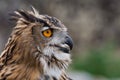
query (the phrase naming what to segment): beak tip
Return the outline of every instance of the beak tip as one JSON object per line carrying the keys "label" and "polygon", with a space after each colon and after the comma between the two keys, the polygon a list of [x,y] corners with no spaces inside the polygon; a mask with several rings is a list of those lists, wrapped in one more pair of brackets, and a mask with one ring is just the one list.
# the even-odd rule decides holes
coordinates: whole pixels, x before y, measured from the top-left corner
{"label": "beak tip", "polygon": [[72,50],[73,46],[73,41],[71,37],[67,36],[66,39],[65,43],[70,47],[70,50]]}

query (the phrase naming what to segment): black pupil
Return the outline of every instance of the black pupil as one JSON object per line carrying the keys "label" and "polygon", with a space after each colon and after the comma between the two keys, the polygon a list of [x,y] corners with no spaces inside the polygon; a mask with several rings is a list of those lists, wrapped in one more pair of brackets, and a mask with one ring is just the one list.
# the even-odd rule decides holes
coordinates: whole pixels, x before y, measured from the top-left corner
{"label": "black pupil", "polygon": [[46,32],[49,33],[49,31]]}

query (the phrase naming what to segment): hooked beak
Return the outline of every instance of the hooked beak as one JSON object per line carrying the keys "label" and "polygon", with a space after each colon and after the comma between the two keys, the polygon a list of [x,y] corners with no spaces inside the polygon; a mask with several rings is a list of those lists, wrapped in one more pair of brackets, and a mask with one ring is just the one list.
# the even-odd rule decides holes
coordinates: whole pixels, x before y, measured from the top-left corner
{"label": "hooked beak", "polygon": [[65,53],[70,53],[70,49],[71,51],[73,47],[73,41],[71,37],[70,36],[66,36],[65,39],[65,40],[62,44],[58,45],[57,44],[51,45],[49,46],[55,46],[56,47],[61,51]]}
{"label": "hooked beak", "polygon": [[70,49],[71,51],[73,47],[73,41],[71,37],[70,36],[66,36],[65,38],[65,42],[60,46],[59,47],[60,50],[66,53],[70,53]]}
{"label": "hooked beak", "polygon": [[73,41],[71,37],[69,36],[67,36],[66,38],[65,45],[66,43],[69,47],[71,51],[73,47]]}

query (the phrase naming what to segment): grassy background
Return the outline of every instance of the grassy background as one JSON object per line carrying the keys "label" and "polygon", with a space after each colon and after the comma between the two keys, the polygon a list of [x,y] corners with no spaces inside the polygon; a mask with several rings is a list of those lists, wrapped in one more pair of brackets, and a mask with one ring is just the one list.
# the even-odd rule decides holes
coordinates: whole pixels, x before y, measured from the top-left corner
{"label": "grassy background", "polygon": [[[72,69],[78,71],[86,71],[94,75],[99,76],[103,76],[111,78],[119,77],[120,75],[120,55],[117,51],[116,48],[119,46],[114,42],[106,42],[106,44],[100,48],[93,48],[89,49],[86,53],[80,53],[79,56],[75,57],[71,66],[72,66]],[[88,55],[83,55],[86,54]]]}

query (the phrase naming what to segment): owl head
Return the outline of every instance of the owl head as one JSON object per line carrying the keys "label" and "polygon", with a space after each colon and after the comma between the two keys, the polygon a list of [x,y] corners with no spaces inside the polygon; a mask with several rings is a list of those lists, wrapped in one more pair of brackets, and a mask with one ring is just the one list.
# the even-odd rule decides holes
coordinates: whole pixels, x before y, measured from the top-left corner
{"label": "owl head", "polygon": [[[40,15],[36,9],[32,7],[32,11],[17,10],[13,16],[12,14],[12,19],[17,20],[17,24],[15,28],[18,29],[16,28],[24,27],[28,28],[30,27],[32,28],[31,31],[32,36],[31,34],[32,38],[33,36],[34,43],[37,49],[44,55],[49,57],[53,56],[59,60],[66,60],[70,58],[70,50],[72,50],[73,44],[72,38],[69,35],[67,31],[67,29],[65,25],[59,20],[57,18],[46,15]],[[37,55],[36,53],[35,55]]]}
{"label": "owl head", "polygon": [[[61,21],[54,17],[53,17],[46,15],[40,15],[36,9],[32,7],[32,9],[31,11],[19,10],[15,11],[14,14],[10,14],[12,15],[12,20],[14,20],[16,21],[16,25],[13,30],[11,34],[4,50],[0,56],[0,68],[2,74],[3,71],[5,75],[8,75],[8,76],[4,79],[14,80],[12,79],[21,80],[26,79],[35,80],[39,80],[37,79],[43,80],[48,80],[48,76],[47,79],[46,79],[46,75],[49,76],[50,80],[68,80],[68,78],[65,74],[65,70],[71,61],[71,51],[73,47],[73,43],[72,39],[67,31],[67,28],[63,25]],[[0,80],[2,78],[3,79],[4,77],[5,76],[1,77],[0,76]],[[8,72],[10,73],[9,75],[6,73]]]}

